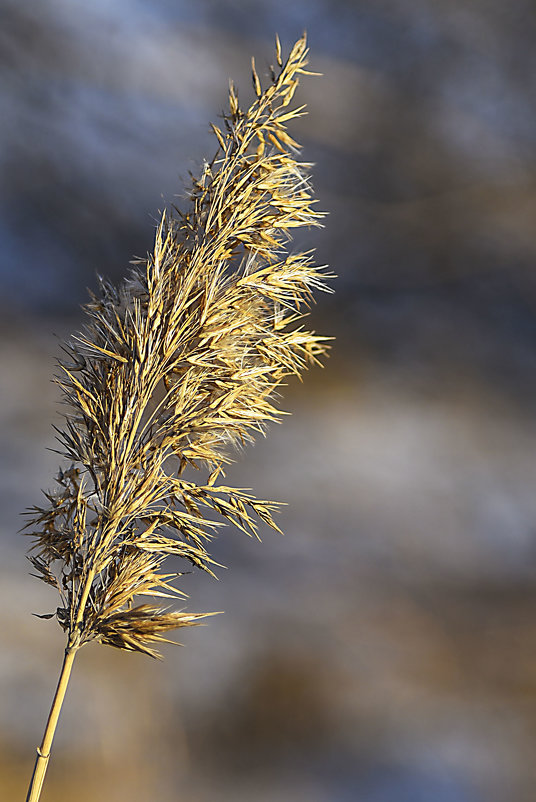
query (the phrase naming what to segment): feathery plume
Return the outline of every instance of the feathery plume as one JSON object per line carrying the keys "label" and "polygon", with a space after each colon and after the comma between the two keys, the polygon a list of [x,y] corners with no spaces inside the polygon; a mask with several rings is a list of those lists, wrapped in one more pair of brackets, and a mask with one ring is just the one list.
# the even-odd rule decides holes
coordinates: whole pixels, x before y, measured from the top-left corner
{"label": "feathery plume", "polygon": [[[250,535],[257,535],[259,520],[277,530],[273,517],[277,503],[256,499],[250,492],[220,483],[235,450],[281,416],[273,401],[283,380],[318,362],[327,349],[326,339],[304,329],[303,320],[314,290],[324,289],[325,270],[314,265],[311,252],[289,253],[286,248],[294,227],[318,225],[323,214],[315,211],[308,175],[309,165],[297,160],[299,145],[287,132],[287,124],[304,113],[304,107],[290,108],[300,75],[308,74],[306,36],[301,37],[284,63],[278,38],[269,86],[263,89],[253,60],[252,75],[255,98],[249,109],[242,110],[235,87],[230,83],[229,108],[220,127],[212,125],[219,149],[193,181],[188,210],[162,213],[152,254],[135,265],[118,289],[102,278],[86,309],[87,326],[65,346],[58,379],[66,406],[65,425],[57,431],[61,452],[70,466],[59,470],[54,491],[45,493],[46,504],[32,508],[29,529],[34,541],[30,559],[39,578],[57,589],[61,600],[55,615],[67,636],[66,660],[89,640],[158,657],[156,648],[170,630],[196,624],[207,614],[188,614],[157,605],[154,596],[170,600],[184,597],[163,565],[168,556],[181,557],[202,570],[214,573],[208,545],[220,526],[228,522]],[[36,766],[43,770],[27,800],[38,799],[51,742],[41,747]],[[203,480],[193,482],[191,469],[197,469]],[[151,597],[151,604],[136,601],[143,596]]]}

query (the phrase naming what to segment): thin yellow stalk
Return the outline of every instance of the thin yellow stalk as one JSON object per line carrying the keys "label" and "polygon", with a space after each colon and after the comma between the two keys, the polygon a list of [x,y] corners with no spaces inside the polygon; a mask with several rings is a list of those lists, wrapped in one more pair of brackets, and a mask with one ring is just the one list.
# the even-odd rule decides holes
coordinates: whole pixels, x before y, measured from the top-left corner
{"label": "thin yellow stalk", "polygon": [[56,690],[50,710],[41,745],[37,748],[37,756],[27,796],[26,802],[38,802],[48,766],[53,741],[67,689],[76,653],[80,647],[79,629],[87,602],[95,571],[91,570],[87,578],[80,598],[74,631],[69,644],[66,649],[62,666]]}
{"label": "thin yellow stalk", "polygon": [[53,740],[67,688],[75,656],[79,647],[71,646],[66,649],[59,679],[41,744],[37,750],[37,756],[27,796],[26,802],[38,802],[47,770]]}

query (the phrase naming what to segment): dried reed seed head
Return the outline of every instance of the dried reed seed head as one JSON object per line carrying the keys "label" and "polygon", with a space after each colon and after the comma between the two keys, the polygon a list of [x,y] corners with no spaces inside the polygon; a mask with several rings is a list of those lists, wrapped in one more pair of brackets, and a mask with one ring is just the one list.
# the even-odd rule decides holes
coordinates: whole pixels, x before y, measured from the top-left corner
{"label": "dried reed seed head", "polygon": [[[212,574],[208,545],[216,530],[227,521],[250,535],[257,535],[258,520],[275,529],[276,502],[259,501],[247,491],[217,483],[235,448],[244,444],[282,414],[274,405],[274,393],[288,375],[299,374],[325,354],[328,340],[304,329],[301,322],[314,290],[324,289],[325,270],[314,265],[311,252],[287,253],[286,246],[294,227],[318,225],[323,214],[315,211],[307,164],[297,161],[298,143],[287,133],[287,124],[304,113],[303,107],[289,108],[301,74],[306,74],[307,52],[305,36],[295,44],[285,64],[276,40],[277,72],[271,67],[271,83],[263,89],[253,60],[252,77],[256,98],[248,110],[242,110],[233,83],[229,92],[229,107],[221,127],[211,126],[219,146],[215,156],[193,180],[188,211],[162,214],[152,254],[136,264],[118,289],[104,279],[86,307],[87,327],[66,346],[58,378],[66,407],[65,426],[57,432],[62,455],[72,463],[57,474],[55,491],[46,494],[46,505],[32,508],[30,526],[34,539],[32,563],[42,580],[58,589],[62,600],[56,615],[74,647],[93,639],[124,649],[156,654],[152,647],[168,630],[197,623],[200,617],[145,604],[134,606],[135,596],[181,596],[161,566],[168,555],[182,558]],[[199,483],[186,479],[185,468],[200,469],[210,475]]]}

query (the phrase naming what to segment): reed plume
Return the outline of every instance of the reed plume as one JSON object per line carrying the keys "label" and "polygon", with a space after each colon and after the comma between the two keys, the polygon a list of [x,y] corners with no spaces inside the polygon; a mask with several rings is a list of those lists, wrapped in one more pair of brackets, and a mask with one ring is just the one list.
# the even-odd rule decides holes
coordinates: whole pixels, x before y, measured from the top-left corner
{"label": "reed plume", "polygon": [[[318,225],[322,214],[315,211],[307,164],[297,161],[299,146],[287,132],[287,124],[304,113],[304,107],[290,108],[300,75],[308,74],[306,36],[300,38],[284,63],[280,43],[276,39],[276,61],[268,87],[263,89],[252,60],[254,103],[244,112],[232,82],[222,127],[211,125],[219,148],[192,183],[188,210],[162,213],[152,254],[134,264],[129,275],[118,289],[103,278],[85,309],[88,323],[66,346],[57,377],[66,407],[64,427],[56,431],[66,465],[58,474],[54,491],[45,493],[46,503],[30,510],[31,561],[40,579],[58,590],[61,601],[54,615],[68,637],[64,663],[26,801],[39,800],[56,726],[76,651],[90,640],[158,657],[157,647],[171,630],[196,624],[205,616],[159,606],[158,599],[183,598],[164,564],[169,556],[182,558],[206,572],[214,572],[208,545],[221,525],[229,522],[251,536],[257,533],[259,521],[277,530],[273,517],[278,505],[223,483],[225,467],[236,450],[282,414],[273,403],[279,387],[292,373],[298,375],[327,351],[326,339],[304,329],[303,320],[314,289],[324,289],[325,271],[314,264],[311,252],[288,253],[288,242],[294,227]],[[194,468],[203,480],[193,481]]]}

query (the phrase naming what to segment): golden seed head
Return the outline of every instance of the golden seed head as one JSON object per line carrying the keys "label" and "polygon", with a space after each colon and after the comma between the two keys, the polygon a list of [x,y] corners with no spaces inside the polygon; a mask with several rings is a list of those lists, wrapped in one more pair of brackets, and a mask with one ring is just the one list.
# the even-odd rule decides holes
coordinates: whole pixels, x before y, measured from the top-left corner
{"label": "golden seed head", "polygon": [[[252,61],[255,101],[243,112],[232,83],[222,127],[213,126],[218,152],[193,182],[188,211],[162,214],[152,254],[134,267],[119,289],[101,279],[99,291],[86,306],[88,324],[65,348],[69,358],[61,360],[59,381],[68,410],[58,438],[70,467],[61,469],[45,506],[32,508],[29,528],[34,539],[32,563],[42,580],[58,589],[62,602],[55,615],[73,644],[92,640],[157,656],[153,646],[171,629],[196,624],[202,616],[170,611],[152,604],[133,604],[136,596],[175,598],[185,596],[171,584],[175,576],[161,570],[168,555],[179,556],[211,574],[214,564],[207,549],[214,533],[226,520],[251,536],[257,534],[258,520],[278,530],[273,518],[277,503],[259,500],[245,490],[218,484],[234,450],[283,414],[274,406],[274,393],[287,376],[300,373],[327,352],[326,339],[304,329],[301,322],[314,290],[324,289],[324,270],[314,265],[311,253],[288,253],[286,248],[293,228],[318,225],[323,214],[315,212],[307,165],[296,160],[299,144],[286,132],[287,123],[304,113],[304,107],[289,108],[301,74],[306,74],[307,50],[305,35],[294,46],[285,64],[276,39],[277,72],[264,90]],[[185,476],[187,467],[201,469],[207,480],[194,483]]]}

